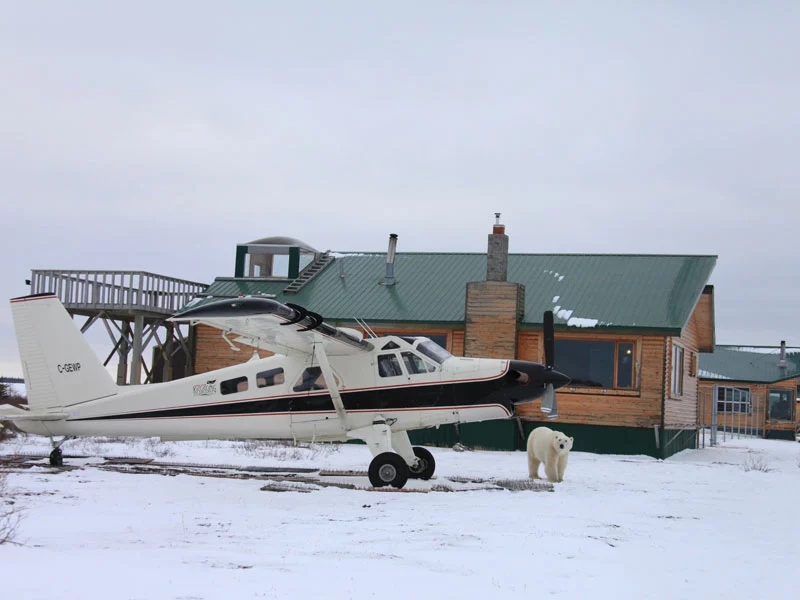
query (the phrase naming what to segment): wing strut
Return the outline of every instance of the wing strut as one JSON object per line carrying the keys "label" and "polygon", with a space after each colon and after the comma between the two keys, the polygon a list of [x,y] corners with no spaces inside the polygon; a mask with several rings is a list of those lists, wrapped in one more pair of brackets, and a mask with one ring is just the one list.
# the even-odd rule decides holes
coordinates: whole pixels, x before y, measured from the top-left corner
{"label": "wing strut", "polygon": [[313,345],[314,354],[318,360],[334,405],[337,415],[342,425],[343,431],[348,431],[347,415],[336,381],[335,377],[324,348],[323,339],[321,335],[315,333]]}

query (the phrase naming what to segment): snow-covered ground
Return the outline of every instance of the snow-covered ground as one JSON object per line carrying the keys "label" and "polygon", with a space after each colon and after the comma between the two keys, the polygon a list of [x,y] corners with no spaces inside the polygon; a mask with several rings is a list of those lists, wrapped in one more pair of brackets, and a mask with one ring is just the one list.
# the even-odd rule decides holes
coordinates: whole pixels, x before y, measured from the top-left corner
{"label": "snow-covered ground", "polygon": [[[640,457],[572,453],[565,481],[550,492],[471,491],[467,492],[391,493],[326,488],[312,493],[260,491],[265,482],[182,475],[127,474],[98,469],[102,458],[66,459],[66,463],[84,468],[56,472],[44,466],[14,472],[7,477],[12,497],[25,511],[15,545],[0,546],[0,570],[3,598],[109,599],[272,598],[536,598],[556,595],[571,598],[743,598],[794,597],[800,594],[800,521],[796,507],[800,494],[800,443],[741,438],[712,449],[686,451],[666,461]],[[154,457],[165,462],[365,469],[370,457],[365,447],[353,445],[283,450],[225,442],[172,443],[78,440],[65,445],[65,455]],[[434,448],[439,482],[450,476],[521,478],[527,474],[524,452],[460,452]],[[0,454],[48,452],[44,439],[0,443]]]}

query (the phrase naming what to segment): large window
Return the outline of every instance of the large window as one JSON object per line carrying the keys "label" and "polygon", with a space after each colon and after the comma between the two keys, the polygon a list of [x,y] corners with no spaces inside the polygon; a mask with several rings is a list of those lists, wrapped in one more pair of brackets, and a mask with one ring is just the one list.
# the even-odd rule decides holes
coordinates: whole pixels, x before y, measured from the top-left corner
{"label": "large window", "polygon": [[248,382],[247,377],[244,376],[224,381],[220,384],[221,395],[225,395],[247,391],[248,389]]}
{"label": "large window", "polygon": [[634,373],[634,344],[630,342],[598,341],[592,340],[557,340],[555,342],[555,361],[554,368],[570,377],[574,386],[629,389],[634,387],[635,378]]}
{"label": "large window", "polygon": [[747,388],[717,387],[717,413],[737,413],[750,414],[751,406],[750,392]]}
{"label": "large window", "polygon": [[269,370],[259,372],[256,376],[257,387],[261,388],[284,384],[284,371],[281,367]]}
{"label": "large window", "polygon": [[[293,387],[294,392],[325,390],[329,388],[320,366],[306,368]],[[336,386],[340,387],[341,383],[338,377],[334,374]]]}
{"label": "large window", "polygon": [[394,354],[378,355],[378,365],[379,375],[382,377],[395,377],[400,376],[403,374],[398,357]]}
{"label": "large window", "polygon": [[677,397],[684,395],[683,394],[684,356],[685,352],[683,347],[673,344],[672,347],[672,359],[671,388],[672,396]]}
{"label": "large window", "polygon": [[781,420],[790,421],[793,417],[792,413],[793,395],[793,390],[783,390],[769,389],[769,419],[774,420]]}
{"label": "large window", "polygon": [[406,369],[409,374],[417,374],[437,371],[436,370],[436,366],[423,360],[421,357],[411,352],[403,352],[401,353]]}

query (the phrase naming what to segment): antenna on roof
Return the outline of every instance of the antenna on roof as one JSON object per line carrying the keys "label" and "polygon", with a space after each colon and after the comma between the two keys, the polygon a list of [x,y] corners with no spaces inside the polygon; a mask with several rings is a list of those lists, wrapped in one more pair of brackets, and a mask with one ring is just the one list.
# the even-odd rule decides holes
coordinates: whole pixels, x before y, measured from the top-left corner
{"label": "antenna on roof", "polygon": [[362,319],[357,318],[359,317],[354,317],[355,322],[365,331],[370,338],[376,338],[378,337],[368,324]]}

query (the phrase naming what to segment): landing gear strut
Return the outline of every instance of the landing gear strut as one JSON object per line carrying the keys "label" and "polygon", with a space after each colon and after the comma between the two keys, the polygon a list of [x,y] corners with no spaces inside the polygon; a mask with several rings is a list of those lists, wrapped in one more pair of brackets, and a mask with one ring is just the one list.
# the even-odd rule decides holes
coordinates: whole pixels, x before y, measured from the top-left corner
{"label": "landing gear strut", "polygon": [[409,478],[429,480],[435,471],[435,462],[430,452],[422,447],[412,447],[406,431],[391,432],[391,426],[396,420],[391,420],[378,416],[372,425],[348,431],[346,436],[365,441],[374,457],[370,464],[368,472],[370,483],[375,487],[392,486],[396,488],[402,488]]}

